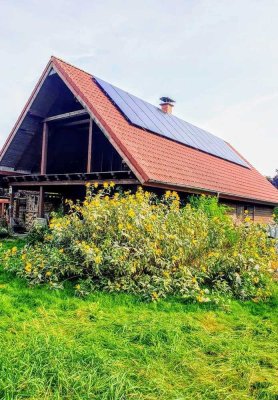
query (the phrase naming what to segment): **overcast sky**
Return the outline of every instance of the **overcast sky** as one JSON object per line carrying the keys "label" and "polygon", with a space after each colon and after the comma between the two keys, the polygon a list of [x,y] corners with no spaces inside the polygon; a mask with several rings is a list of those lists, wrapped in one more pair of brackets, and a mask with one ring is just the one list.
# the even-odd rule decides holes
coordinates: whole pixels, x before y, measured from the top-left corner
{"label": "overcast sky", "polygon": [[62,0],[35,1],[31,0],[0,0],[0,145],[2,145],[51,55],[56,55],[156,105],[163,94],[176,100],[174,111],[176,115],[217,135],[231,143],[264,175],[273,175],[278,164],[278,0],[141,0],[134,1],[84,0],[80,1]]}

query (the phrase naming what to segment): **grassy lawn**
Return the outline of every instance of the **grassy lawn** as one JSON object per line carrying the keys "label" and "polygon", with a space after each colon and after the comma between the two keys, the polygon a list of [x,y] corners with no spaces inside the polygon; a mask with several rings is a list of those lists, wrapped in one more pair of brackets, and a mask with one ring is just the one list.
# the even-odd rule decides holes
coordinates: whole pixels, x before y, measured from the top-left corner
{"label": "grassy lawn", "polygon": [[[278,337],[277,321],[278,289],[274,300],[266,304],[232,302],[230,306],[215,307],[211,305],[185,304],[174,299],[152,304],[143,303],[135,297],[126,295],[97,293],[85,299],[76,298],[70,285],[66,290],[56,292],[43,287],[29,288],[25,282],[1,270],[0,277],[0,399],[71,399],[137,400],[226,399],[236,400],[253,399],[278,399]],[[13,246],[15,241],[4,241],[4,247]]]}

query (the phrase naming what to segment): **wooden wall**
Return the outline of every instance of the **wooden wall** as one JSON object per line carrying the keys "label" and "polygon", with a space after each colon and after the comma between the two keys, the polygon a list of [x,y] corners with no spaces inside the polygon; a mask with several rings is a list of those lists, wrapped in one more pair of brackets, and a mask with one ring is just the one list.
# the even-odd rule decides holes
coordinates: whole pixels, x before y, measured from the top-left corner
{"label": "wooden wall", "polygon": [[261,206],[257,206],[256,204],[255,209],[254,216],[254,220],[255,222],[266,223],[270,223],[273,219],[272,215],[273,213],[274,208],[273,207]]}
{"label": "wooden wall", "polygon": [[[260,223],[264,223],[266,224],[272,222],[273,218],[273,213],[274,207],[267,206],[261,205],[245,205],[242,203],[234,203],[226,201],[221,203],[226,204],[229,208],[229,214],[237,220],[243,220],[247,215],[255,222]],[[248,211],[248,214],[245,214],[246,210]]]}

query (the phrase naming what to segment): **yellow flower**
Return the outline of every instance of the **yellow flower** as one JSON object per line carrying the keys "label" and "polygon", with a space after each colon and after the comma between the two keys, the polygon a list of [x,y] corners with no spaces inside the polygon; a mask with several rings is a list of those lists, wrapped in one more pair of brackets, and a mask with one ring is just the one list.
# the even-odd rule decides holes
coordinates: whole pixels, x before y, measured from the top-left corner
{"label": "yellow flower", "polygon": [[250,212],[247,210],[245,210],[244,213],[247,214]]}
{"label": "yellow flower", "polygon": [[246,222],[250,222],[251,220],[251,218],[247,216],[248,217],[245,217],[244,221]]}
{"label": "yellow flower", "polygon": [[118,224],[118,229],[121,230],[123,229],[123,224],[121,223]]}
{"label": "yellow flower", "polygon": [[259,282],[259,278],[258,277],[254,277],[253,281],[254,283],[258,283]]}
{"label": "yellow flower", "polygon": [[103,186],[106,190],[107,189],[109,185],[108,182],[104,182]]}
{"label": "yellow flower", "polygon": [[135,213],[133,209],[129,209],[128,214],[128,216],[132,218],[135,217]]}
{"label": "yellow flower", "polygon": [[196,277],[192,277],[192,283],[196,283],[197,281]]}
{"label": "yellow flower", "polygon": [[75,287],[75,289],[79,291],[81,288],[80,284],[77,284]]}
{"label": "yellow flower", "polygon": [[63,248],[59,250],[60,253],[64,253],[64,249]]}
{"label": "yellow flower", "polygon": [[49,271],[47,271],[46,274],[46,276],[51,276],[53,274]]}
{"label": "yellow flower", "polygon": [[155,292],[153,292],[152,295],[152,299],[155,300],[158,298],[158,294]]}
{"label": "yellow flower", "polygon": [[94,259],[94,260],[97,265],[101,263],[102,259],[101,255],[97,255]]}
{"label": "yellow flower", "polygon": [[145,227],[147,232],[151,232],[152,230],[152,225],[150,224],[146,224],[146,226]]}
{"label": "yellow flower", "polygon": [[28,273],[31,272],[32,266],[33,265],[29,262],[28,262],[25,267],[25,271]]}
{"label": "yellow flower", "polygon": [[99,185],[96,181],[94,184],[94,188],[98,188]]}
{"label": "yellow flower", "polygon": [[88,188],[91,186],[90,182],[87,182],[85,186]]}
{"label": "yellow flower", "polygon": [[171,192],[170,191],[166,191],[165,196],[166,200],[167,199],[171,196]]}
{"label": "yellow flower", "polygon": [[115,183],[111,181],[110,184],[111,189],[112,188],[115,187]]}
{"label": "yellow flower", "polygon": [[15,245],[12,249],[12,253],[15,254],[17,253],[17,248]]}
{"label": "yellow flower", "polygon": [[27,255],[25,254],[27,253],[23,253],[21,257],[23,261],[24,260],[25,260]]}
{"label": "yellow flower", "polygon": [[162,254],[162,250],[160,248],[156,248],[155,250],[155,254],[158,256]]}

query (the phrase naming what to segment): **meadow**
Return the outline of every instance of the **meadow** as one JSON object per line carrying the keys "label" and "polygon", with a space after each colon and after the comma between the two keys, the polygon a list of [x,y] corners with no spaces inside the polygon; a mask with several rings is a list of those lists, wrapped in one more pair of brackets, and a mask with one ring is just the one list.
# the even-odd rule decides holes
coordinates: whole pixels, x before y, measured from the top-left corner
{"label": "meadow", "polygon": [[[50,290],[47,285],[29,287],[27,281],[1,268],[0,275],[0,398],[7,400],[29,399],[54,400],[62,399],[75,400],[125,400],[129,399],[160,400],[240,400],[250,399],[278,400],[278,328],[277,323],[278,287],[274,283],[273,296],[264,302],[258,302],[233,300],[217,305],[210,303],[191,303],[172,297],[156,302],[145,302],[139,296],[120,293],[107,293],[96,291],[84,298],[78,298],[73,284],[67,283],[64,290]],[[23,240],[2,240],[2,251],[24,245]]]}

